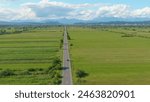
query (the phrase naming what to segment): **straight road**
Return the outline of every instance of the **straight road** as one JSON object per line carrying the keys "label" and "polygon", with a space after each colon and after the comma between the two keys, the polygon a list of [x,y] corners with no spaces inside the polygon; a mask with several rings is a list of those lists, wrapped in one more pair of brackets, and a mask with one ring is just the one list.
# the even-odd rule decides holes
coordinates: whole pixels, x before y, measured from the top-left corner
{"label": "straight road", "polygon": [[72,78],[71,65],[70,60],[69,49],[69,45],[67,35],[67,29],[65,25],[64,32],[64,38],[63,42],[64,40],[63,45],[63,73],[62,77],[63,75],[62,81],[62,85],[72,85],[73,83],[72,82]]}

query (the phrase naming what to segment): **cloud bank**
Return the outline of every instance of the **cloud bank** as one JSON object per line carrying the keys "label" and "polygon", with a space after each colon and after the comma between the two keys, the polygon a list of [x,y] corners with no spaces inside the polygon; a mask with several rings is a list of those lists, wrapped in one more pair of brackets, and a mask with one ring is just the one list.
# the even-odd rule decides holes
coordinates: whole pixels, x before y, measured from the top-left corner
{"label": "cloud bank", "polygon": [[0,20],[34,20],[39,19],[37,20],[50,19],[58,19],[62,18],[71,19],[88,20],[92,20],[98,18],[104,17],[123,18],[150,18],[150,7],[146,7],[137,9],[133,9],[130,5],[120,4],[109,5],[105,4],[87,4],[89,3],[81,4],[72,4],[60,2],[51,1],[45,0],[41,0],[40,2],[36,3],[30,3],[22,4],[20,7],[16,8],[0,8]]}

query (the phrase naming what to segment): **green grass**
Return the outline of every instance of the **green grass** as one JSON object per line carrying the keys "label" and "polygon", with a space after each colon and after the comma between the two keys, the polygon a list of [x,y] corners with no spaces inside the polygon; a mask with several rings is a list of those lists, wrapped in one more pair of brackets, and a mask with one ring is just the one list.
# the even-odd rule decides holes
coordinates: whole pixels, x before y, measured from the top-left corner
{"label": "green grass", "polygon": [[[142,84],[140,85],[150,84],[150,39],[143,38],[139,37],[120,37],[122,36],[121,32],[127,33],[132,32],[132,29],[126,30],[124,30],[123,26],[122,28],[118,28],[116,27],[112,28],[106,27],[105,30],[104,30],[100,28],[94,29],[88,28],[74,27],[70,27],[69,29],[68,27],[69,33],[72,39],[71,42],[73,45],[71,48],[72,65],[73,69],[73,75],[74,83],[79,85],[76,80],[75,73],[77,69],[81,69],[89,73],[89,76],[85,78],[86,82],[80,84],[96,84],[101,85],[105,84],[110,85],[124,85],[131,84],[131,85]],[[141,35],[148,31],[149,28],[139,30],[135,27],[137,33],[135,34]],[[116,32],[109,32],[112,30]]]}
{"label": "green grass", "polygon": [[[8,34],[0,35],[0,72],[4,70],[10,69],[10,70],[14,71],[15,75],[12,76],[0,77],[0,84],[22,85],[22,84],[26,85],[37,84],[35,85],[42,84],[50,84],[51,80],[49,76],[46,72],[46,71],[51,64],[52,63],[52,59],[57,56],[60,56],[60,48],[59,50],[60,41],[63,32],[61,27],[49,27],[45,28],[37,28],[31,31],[15,34]],[[41,71],[35,70],[35,71],[31,73],[30,70],[28,73],[28,69],[41,69]]]}

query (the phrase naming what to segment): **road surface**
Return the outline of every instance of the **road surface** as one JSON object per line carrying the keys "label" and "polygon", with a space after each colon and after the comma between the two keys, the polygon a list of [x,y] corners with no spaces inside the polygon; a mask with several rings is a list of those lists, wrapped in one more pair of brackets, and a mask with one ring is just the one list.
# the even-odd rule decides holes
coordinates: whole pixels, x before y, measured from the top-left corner
{"label": "road surface", "polygon": [[62,77],[63,75],[62,81],[62,85],[72,85],[73,83],[72,82],[72,78],[71,65],[70,60],[69,49],[69,45],[67,37],[67,29],[65,26],[64,31],[64,38],[63,42],[64,40],[63,45],[63,73]]}

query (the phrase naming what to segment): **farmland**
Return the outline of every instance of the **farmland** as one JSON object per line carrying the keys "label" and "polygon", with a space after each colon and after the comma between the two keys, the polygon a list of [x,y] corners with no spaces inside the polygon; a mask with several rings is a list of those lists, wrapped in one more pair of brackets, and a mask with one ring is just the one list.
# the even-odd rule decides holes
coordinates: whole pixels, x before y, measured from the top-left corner
{"label": "farmland", "polygon": [[[69,40],[70,44],[70,50],[72,69],[73,80],[73,84],[109,85],[145,85],[150,84],[150,31],[148,26],[143,27],[133,26],[68,26],[67,29],[71,40]],[[4,27],[0,29],[0,84],[9,85],[37,85],[41,84],[44,85],[53,84],[52,82],[58,83],[53,77],[61,77],[61,70],[57,70],[52,74],[51,72],[54,66],[58,69],[62,66],[60,65],[62,64],[56,65],[53,63],[61,63],[62,60],[62,49],[59,48],[62,47],[62,41],[63,27],[61,26],[49,26],[23,27]],[[82,79],[82,81],[78,81],[76,73],[79,69],[86,72],[87,76]],[[61,59],[61,61],[53,60],[57,58]],[[58,82],[60,83],[60,78]]]}
{"label": "farmland", "polygon": [[[126,27],[128,26],[122,27],[105,27],[101,26],[91,27],[83,27],[85,26],[77,27],[73,27],[71,26],[67,28],[72,39],[70,42],[74,46],[71,46],[71,50],[72,68],[74,84],[93,84],[104,85],[104,84],[109,85],[134,85],[138,84],[139,85],[143,85],[150,84],[150,37],[150,27],[136,27],[132,26]],[[79,69],[83,70],[89,74],[87,77],[85,77],[83,82],[79,83],[77,81],[76,74],[75,74],[78,69]]]}
{"label": "farmland", "polygon": [[[48,68],[51,66],[53,58],[62,56],[61,55],[60,50],[60,40],[62,36],[63,31],[62,27],[52,27],[47,26],[45,27],[35,27],[34,29],[30,29],[26,31],[22,32],[14,32],[11,34],[8,33],[0,35],[0,74],[2,74],[0,78],[0,84],[11,84],[18,85],[23,84],[28,85],[35,84],[39,85],[40,84],[51,84],[51,80],[50,75],[46,73]],[[10,29],[8,32],[12,32]]]}

